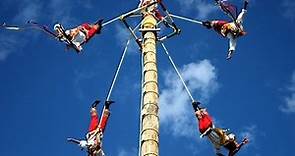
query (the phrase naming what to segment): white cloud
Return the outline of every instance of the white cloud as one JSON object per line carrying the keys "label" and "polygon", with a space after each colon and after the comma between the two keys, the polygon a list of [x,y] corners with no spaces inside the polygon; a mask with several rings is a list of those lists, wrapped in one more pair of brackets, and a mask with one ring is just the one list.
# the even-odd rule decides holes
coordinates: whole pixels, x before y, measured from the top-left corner
{"label": "white cloud", "polygon": [[282,112],[289,113],[295,113],[295,72],[294,70],[292,77],[290,85],[288,88],[288,91],[290,91],[291,95],[287,97],[285,97],[285,104],[286,102],[285,106],[281,106],[280,109]]}
{"label": "white cloud", "polygon": [[78,1],[80,6],[81,4],[84,8],[89,9],[95,9],[96,7],[97,6],[93,5],[93,1],[91,0],[80,0]]}
{"label": "white cloud", "polygon": [[130,35],[129,31],[122,25],[124,24],[116,24],[115,28],[116,32],[116,36],[115,36],[118,41],[120,46],[125,46],[128,39]]}
{"label": "white cloud", "polygon": [[51,11],[50,15],[51,14],[50,18],[55,22],[57,21],[63,24],[64,25],[69,25],[74,28],[73,23],[77,23],[76,16],[74,16],[72,15],[73,7],[73,3],[70,1],[52,0],[50,0],[47,4],[48,7]]}
{"label": "white cloud", "polygon": [[288,97],[284,100],[286,100],[287,106],[284,108],[282,108],[282,111],[286,112],[290,112],[294,113],[295,111],[295,93],[292,93],[291,97]]}
{"label": "white cloud", "polygon": [[213,5],[215,4],[213,2],[209,2],[204,0],[178,0],[178,3],[179,1],[181,7],[180,7],[182,12],[187,13],[185,12],[196,11],[197,13],[197,18],[204,19],[208,17],[208,15],[209,15],[216,10],[217,10],[217,7]]}
{"label": "white cloud", "polygon": [[[51,12],[49,19],[53,21],[59,20],[60,22],[70,24],[75,23],[75,18],[73,18],[70,14],[73,8],[69,5],[71,1],[63,2],[65,1],[54,0],[50,0],[46,3],[40,0],[24,0],[19,2],[18,2],[17,6],[20,8],[15,14],[12,18],[11,21],[7,21],[9,25],[10,24],[24,25],[27,21],[32,19],[32,20],[36,21],[40,20],[43,16],[39,16],[41,15],[43,10],[47,7]],[[22,51],[22,50],[32,37],[35,37],[39,34],[33,32],[29,34],[27,34],[23,32],[16,32],[10,31],[11,35],[5,37],[1,36],[0,41],[0,61],[4,61],[8,58],[10,54],[17,52],[17,50]],[[23,33],[20,35],[18,34]]]}
{"label": "white cloud", "polygon": [[246,127],[245,127],[243,131],[241,132],[239,136],[242,138],[243,138],[247,137],[249,140],[250,143],[251,141],[251,144],[254,144],[256,139],[257,130],[257,126],[255,125],[251,125]]}
{"label": "white cloud", "polygon": [[19,23],[24,23],[28,21],[29,20],[33,19],[37,19],[40,12],[42,8],[40,2],[38,2],[34,1],[34,2],[27,0],[23,1],[21,2],[23,3],[18,4],[22,7],[21,8],[16,16],[15,16],[13,21]]}
{"label": "white cloud", "polygon": [[129,40],[130,38],[130,43],[128,47],[128,51],[127,53],[131,52],[133,53],[137,53],[139,52],[139,48],[133,37],[131,39],[131,35],[127,28],[122,24],[117,24],[115,27],[116,34],[115,36],[118,42],[118,43],[120,46],[125,48],[128,38]]}
{"label": "white cloud", "polygon": [[75,70],[75,78],[73,79],[75,94],[76,92],[76,96],[79,100],[84,101],[87,97],[85,91],[81,86],[85,86],[85,82],[86,82],[93,78],[97,75],[94,71],[89,71]]}
{"label": "white cloud", "polygon": [[134,147],[131,151],[128,151],[123,149],[119,150],[118,155],[119,156],[136,156],[137,155],[137,151]]}
{"label": "white cloud", "polygon": [[184,79],[186,79],[188,81],[188,85],[192,91],[196,91],[197,90],[201,91],[199,96],[204,100],[207,100],[212,93],[218,88],[218,84],[216,80],[217,79],[216,74],[216,70],[209,60],[204,60],[199,63],[200,64],[193,63],[187,64],[189,65],[185,65],[182,71]]}
{"label": "white cloud", "polygon": [[[21,9],[20,8],[14,18],[13,22],[21,23],[19,22],[25,22],[31,19],[34,20],[38,20],[44,18],[44,16],[40,16],[40,15],[44,15],[49,12],[50,12],[50,16],[45,18],[47,19],[45,20],[53,20],[54,22],[58,20],[58,21],[63,23],[70,24],[74,22],[76,22],[76,17],[71,15],[74,10],[73,3],[74,2],[68,1],[52,0],[48,0],[47,2],[40,0],[24,0],[22,1],[21,1],[17,4]],[[91,4],[90,0],[84,0],[83,2],[81,1],[78,2],[82,7],[87,8],[91,8],[90,4]]]}
{"label": "white cloud", "polygon": [[[193,114],[191,102],[179,79],[176,74],[172,73],[172,71],[165,74],[165,88],[161,90],[160,99],[160,118],[166,130],[171,133],[175,136],[182,136],[189,137],[194,136],[197,132],[197,122]],[[182,67],[181,72],[188,85],[189,88],[195,97],[196,97],[202,101],[207,101],[210,97],[216,90],[218,87],[216,70],[209,60],[205,60],[195,63],[191,63]]]}
{"label": "white cloud", "polygon": [[[27,34],[23,35],[15,34],[19,32],[13,31],[8,32],[11,34],[7,35],[1,35],[0,40],[0,61],[4,61],[8,58],[10,54],[15,53],[17,50],[22,51],[23,47],[30,41],[28,40],[24,39],[30,37],[31,39],[33,35],[29,36]],[[15,16],[14,15],[10,22],[9,20],[8,22],[17,23],[26,23],[28,20],[33,19],[37,19],[39,12],[40,14],[41,8],[41,4],[37,3],[37,1],[35,1],[25,0],[18,3],[21,9],[19,9]]]}
{"label": "white cloud", "polygon": [[6,60],[7,57],[17,49],[15,46],[17,43],[16,39],[15,37],[10,35],[11,36],[4,36],[6,37],[2,36],[0,38],[0,61],[2,61]]}
{"label": "white cloud", "polygon": [[284,9],[283,13],[283,17],[284,17],[292,21],[294,21],[295,19],[295,1],[293,0],[284,0],[282,3],[283,11]]}
{"label": "white cloud", "polygon": [[203,1],[199,1],[197,5],[196,4],[196,8],[198,11],[198,18],[202,19],[207,18],[209,14],[218,9],[216,8],[218,7],[213,6],[215,5],[209,4]]}

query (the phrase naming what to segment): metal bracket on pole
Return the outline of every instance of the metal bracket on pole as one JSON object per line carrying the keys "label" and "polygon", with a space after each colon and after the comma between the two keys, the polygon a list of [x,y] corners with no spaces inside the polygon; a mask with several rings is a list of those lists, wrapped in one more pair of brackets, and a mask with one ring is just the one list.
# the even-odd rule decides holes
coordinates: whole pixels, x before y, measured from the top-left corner
{"label": "metal bracket on pole", "polygon": [[156,29],[139,29],[140,32],[148,32],[146,31],[153,32],[157,32],[161,30],[158,28],[154,28]]}
{"label": "metal bracket on pole", "polygon": [[133,15],[137,15],[135,13],[141,10],[151,6],[157,3],[158,2],[155,2],[148,4],[133,10],[122,15],[120,16],[124,19]]}
{"label": "metal bracket on pole", "polygon": [[141,41],[140,40],[136,35],[132,28],[131,27],[127,22],[128,21],[126,21],[124,16],[121,16],[120,19],[123,23],[125,26],[129,31],[135,40],[141,50],[142,48]]}
{"label": "metal bracket on pole", "polygon": [[127,17],[137,17],[140,15],[135,13],[137,13],[137,12],[141,10],[151,6],[157,3],[158,2],[153,2],[153,3],[137,8],[121,15],[114,18],[102,24],[103,27],[112,23],[119,19],[123,18],[124,19]]}
{"label": "metal bracket on pole", "polygon": [[166,14],[166,15],[169,19],[170,20],[172,25],[176,28],[176,26],[172,17],[171,17],[169,12],[166,7],[162,1],[163,0],[161,0],[158,2],[163,10]]}
{"label": "metal bracket on pole", "polygon": [[[159,41],[163,41],[172,37],[176,35],[179,35],[181,31],[176,25],[174,22],[172,17],[171,16],[171,15],[161,0],[158,0],[151,3],[133,10],[122,15],[118,17],[129,31],[135,40],[141,50],[142,48],[142,41],[135,33],[130,26],[127,21],[127,18],[136,17],[140,16],[137,14],[136,13],[141,10],[156,4],[159,4],[164,12],[165,12],[166,17],[161,21],[160,20],[159,24],[163,22],[164,22],[165,26],[172,29],[173,30],[170,34],[159,37],[158,38]],[[140,29],[141,32],[150,31],[160,31],[160,29],[150,29],[146,30]],[[168,18],[168,20],[165,19]]]}
{"label": "metal bracket on pole", "polygon": [[176,35],[179,35],[181,31],[179,28],[175,27],[173,27],[173,32],[169,34],[158,38],[158,41],[162,41],[161,42],[172,37]]}
{"label": "metal bracket on pole", "polygon": [[120,16],[119,18],[123,23],[125,26],[129,31],[134,38],[140,49],[142,49],[142,43],[140,38],[139,40],[139,36],[138,38],[135,33],[131,27],[127,22],[126,19],[129,17],[135,17],[133,16],[137,17],[139,15],[135,13],[141,10],[151,6],[155,4],[157,4],[157,2],[153,2],[153,3],[148,4],[133,10],[134,11],[131,11]]}
{"label": "metal bracket on pole", "polygon": [[[164,24],[165,26],[170,28],[173,29],[173,32],[169,34],[158,38],[159,41],[163,41],[176,35],[179,35],[181,31],[177,26],[174,21],[172,17],[171,17],[169,12],[168,10],[162,1],[163,0],[158,0],[158,5],[159,3],[161,7],[164,12],[165,12],[166,16],[166,17],[159,23],[164,22]],[[168,21],[165,19],[168,18]]]}

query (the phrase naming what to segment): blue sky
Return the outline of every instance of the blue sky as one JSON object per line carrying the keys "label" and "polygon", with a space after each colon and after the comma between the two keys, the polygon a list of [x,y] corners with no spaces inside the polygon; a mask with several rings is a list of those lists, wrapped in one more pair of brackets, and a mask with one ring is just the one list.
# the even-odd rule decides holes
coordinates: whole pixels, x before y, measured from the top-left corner
{"label": "blue sky", "polygon": [[[295,52],[295,32],[294,28],[295,16],[295,2],[291,0],[273,1],[262,1],[252,0],[245,21],[245,25],[248,35],[239,40],[236,53],[231,61],[226,61],[227,41],[215,33],[200,26],[175,19],[183,34],[167,41],[166,45],[196,98],[201,99],[214,118],[217,126],[229,128],[236,133],[239,139],[246,135],[250,137],[250,143],[239,152],[239,156],[261,156],[294,155],[293,145],[295,126]],[[85,46],[82,56],[72,52],[65,52],[64,45],[35,30],[19,32],[0,30],[0,106],[0,139],[0,155],[5,156],[25,155],[30,156],[41,155],[45,156],[60,155],[85,155],[79,148],[66,142],[67,136],[83,137],[88,128],[90,103],[97,98],[104,99],[107,93],[114,72],[128,35],[122,24],[118,22],[103,29],[102,35],[96,37]],[[183,156],[215,155],[213,149],[207,139],[200,139],[196,123],[188,97],[159,45],[158,51],[160,91],[161,96],[160,103],[160,155]],[[46,1],[38,0],[1,0],[0,5],[0,22],[5,22],[13,24],[20,24],[32,19],[51,26],[57,21],[61,22],[65,27],[72,27],[84,22],[92,22],[99,18],[109,19],[137,6],[138,0],[112,0],[106,1],[82,0],[50,0]],[[137,152],[138,139],[140,88],[140,56],[137,52],[137,48],[133,42],[124,63],[112,96],[116,103],[111,107],[112,113],[104,138],[104,151],[109,156],[135,156]],[[212,6],[213,1],[195,0],[174,0],[166,4],[170,12],[198,19],[210,19],[227,18],[221,11]],[[233,2],[241,6],[243,1],[235,0]]]}

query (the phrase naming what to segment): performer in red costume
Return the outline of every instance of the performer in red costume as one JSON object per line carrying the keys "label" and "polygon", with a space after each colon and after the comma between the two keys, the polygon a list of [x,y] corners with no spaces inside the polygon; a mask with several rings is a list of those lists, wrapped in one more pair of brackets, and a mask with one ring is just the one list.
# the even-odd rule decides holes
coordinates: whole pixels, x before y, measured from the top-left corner
{"label": "performer in red costume", "polygon": [[[242,10],[238,16],[234,21],[230,22],[222,20],[205,21],[201,23],[207,28],[210,29],[212,28],[218,33],[224,37],[228,38],[229,40],[229,48],[227,56],[227,60],[231,59],[233,54],[236,49],[237,41],[238,38],[243,36],[246,35],[243,25],[244,18],[247,12],[248,0],[245,0],[244,3],[243,9]],[[218,4],[220,2],[217,0],[216,0]]]}
{"label": "performer in red costume", "polygon": [[201,108],[198,106],[202,103],[198,102],[193,102],[192,104],[195,111],[196,116],[198,120],[199,130],[201,134],[201,137],[206,136],[211,142],[214,146],[216,151],[216,155],[220,156],[224,156],[221,152],[221,147],[223,147],[229,151],[228,156],[234,156],[240,149],[244,144],[248,143],[248,139],[246,137],[241,143],[237,143],[235,135],[232,133],[230,133],[228,129],[215,128],[213,122],[212,118],[206,110],[205,108]]}
{"label": "performer in red costume", "polygon": [[99,103],[101,101],[95,101],[92,105],[90,112],[91,118],[90,124],[89,127],[88,132],[86,135],[86,140],[79,140],[71,138],[70,138],[67,140],[78,144],[82,149],[86,149],[88,153],[88,156],[105,156],[105,155],[102,149],[102,142],[103,134],[105,130],[110,114],[110,104],[114,103],[114,101],[107,101],[106,100],[105,105],[101,120],[99,122],[99,118],[96,107]]}
{"label": "performer in red costume", "polygon": [[97,34],[100,34],[102,26],[102,21],[104,20],[99,20],[93,24],[85,23],[79,26],[65,31],[62,25],[57,23],[57,24],[54,25],[54,29],[56,32],[59,39],[60,37],[60,40],[67,39],[73,43],[78,51],[80,52],[82,49],[82,45],[87,42],[94,36]]}

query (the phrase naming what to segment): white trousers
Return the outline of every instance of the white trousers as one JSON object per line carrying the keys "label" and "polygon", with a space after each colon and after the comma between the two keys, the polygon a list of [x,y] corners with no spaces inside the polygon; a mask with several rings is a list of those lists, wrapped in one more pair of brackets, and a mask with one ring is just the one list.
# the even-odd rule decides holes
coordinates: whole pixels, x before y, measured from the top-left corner
{"label": "white trousers", "polygon": [[84,43],[86,40],[86,35],[80,31],[79,31],[75,38],[72,40],[72,43],[76,45],[78,47],[80,47],[82,43]]}
{"label": "white trousers", "polygon": [[246,13],[248,11],[244,9],[243,8],[240,14],[239,14],[236,20],[236,21],[238,24],[242,24]]}
{"label": "white trousers", "polygon": [[231,33],[229,33],[228,32],[227,37],[229,40],[229,51],[235,51],[237,43],[237,38]]}
{"label": "white trousers", "polygon": [[[235,37],[232,33],[228,33],[226,37],[229,39],[229,51],[235,51],[236,49],[237,41],[237,37]],[[247,11],[248,10],[242,9],[241,13],[238,16],[236,20],[236,24],[234,23],[233,22],[233,26],[237,27],[236,26],[237,23],[239,26],[240,27],[236,29],[241,29],[239,30],[243,31],[243,24],[242,26],[244,18]]]}

